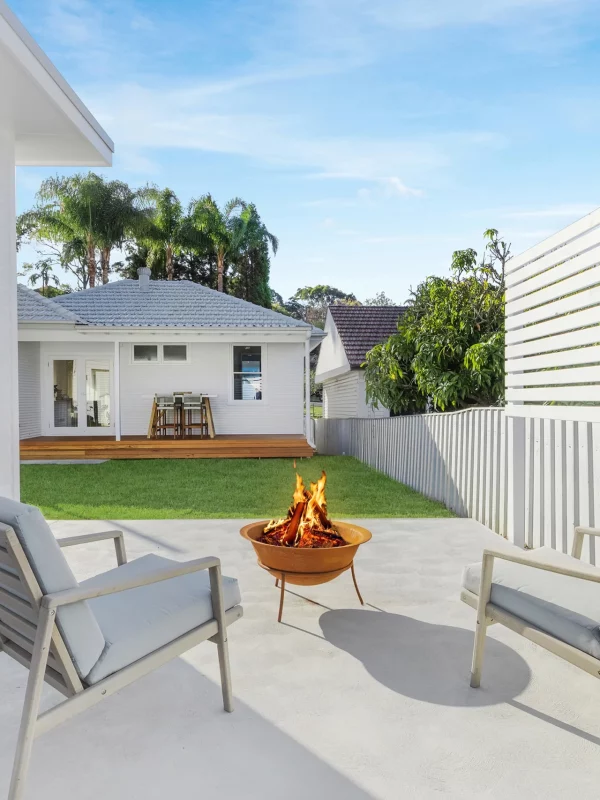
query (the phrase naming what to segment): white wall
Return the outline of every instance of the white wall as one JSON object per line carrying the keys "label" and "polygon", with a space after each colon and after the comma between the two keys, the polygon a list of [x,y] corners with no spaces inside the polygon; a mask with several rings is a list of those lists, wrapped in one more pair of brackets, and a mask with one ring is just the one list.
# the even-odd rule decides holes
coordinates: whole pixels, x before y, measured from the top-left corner
{"label": "white wall", "polygon": [[36,342],[20,342],[18,346],[19,381],[19,435],[21,439],[34,437],[42,435],[41,414],[40,358],[40,344]]}
{"label": "white wall", "polygon": [[176,391],[190,391],[218,395],[211,403],[217,434],[302,434],[304,419],[304,347],[302,343],[263,343],[263,401],[234,401],[231,396],[233,383],[232,345],[228,343],[190,343],[190,363],[182,364],[134,364],[132,360],[132,344],[125,343],[121,345],[120,365],[121,424],[123,435],[142,435],[147,433],[153,397],[156,392],[167,394]]}
{"label": "white wall", "polygon": [[337,377],[328,380],[323,383],[323,417],[328,418],[368,418],[389,417],[389,411],[383,407],[375,408],[367,403],[366,396],[365,376],[363,370],[355,369]]}
{"label": "white wall", "polygon": [[327,335],[321,344],[315,373],[315,379],[318,384],[323,381],[349,371],[350,367],[342,341],[329,310],[327,312],[324,330]]}

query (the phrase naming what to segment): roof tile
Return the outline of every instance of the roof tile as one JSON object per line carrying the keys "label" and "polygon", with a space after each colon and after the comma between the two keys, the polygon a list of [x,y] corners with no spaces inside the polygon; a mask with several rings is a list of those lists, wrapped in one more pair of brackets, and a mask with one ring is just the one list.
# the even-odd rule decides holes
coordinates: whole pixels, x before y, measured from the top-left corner
{"label": "roof tile", "polygon": [[359,368],[364,361],[367,352],[396,332],[398,319],[406,310],[407,306],[354,306],[338,304],[328,307],[341,339],[351,368]]}

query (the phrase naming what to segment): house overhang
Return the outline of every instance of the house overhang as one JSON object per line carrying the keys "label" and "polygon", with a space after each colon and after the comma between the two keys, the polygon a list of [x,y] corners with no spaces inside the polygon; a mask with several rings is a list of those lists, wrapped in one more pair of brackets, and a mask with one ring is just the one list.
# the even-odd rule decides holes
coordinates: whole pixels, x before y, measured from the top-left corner
{"label": "house overhang", "polygon": [[112,164],[113,142],[3,0],[0,1],[0,102],[2,109],[1,127],[7,128],[14,138],[14,157],[16,165],[55,166],[108,166]]}
{"label": "house overhang", "polygon": [[21,322],[19,326],[19,341],[95,341],[146,342],[158,339],[162,342],[202,341],[207,343],[224,342],[305,343],[307,339],[307,328],[284,329],[253,328],[181,328],[165,327],[139,328],[123,328],[87,325],[77,325],[59,322]]}

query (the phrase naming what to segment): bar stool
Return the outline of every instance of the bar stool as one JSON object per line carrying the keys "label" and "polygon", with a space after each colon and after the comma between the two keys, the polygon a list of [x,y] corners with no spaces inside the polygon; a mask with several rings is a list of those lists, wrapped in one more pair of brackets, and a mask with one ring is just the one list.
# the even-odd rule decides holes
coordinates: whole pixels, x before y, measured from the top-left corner
{"label": "bar stool", "polygon": [[156,395],[155,399],[156,409],[156,436],[166,436],[169,430],[175,439],[176,436],[176,419],[173,396],[166,396]]}

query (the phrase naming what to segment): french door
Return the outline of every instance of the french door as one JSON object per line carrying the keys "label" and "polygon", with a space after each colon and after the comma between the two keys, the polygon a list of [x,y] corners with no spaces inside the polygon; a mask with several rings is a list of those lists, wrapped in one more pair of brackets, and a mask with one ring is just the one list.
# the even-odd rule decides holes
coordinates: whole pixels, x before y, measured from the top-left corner
{"label": "french door", "polygon": [[114,424],[112,378],[112,363],[108,360],[90,360],[81,357],[75,358],[52,358],[49,363],[51,393],[48,399],[50,404],[49,426],[51,434],[60,435],[114,435]]}

